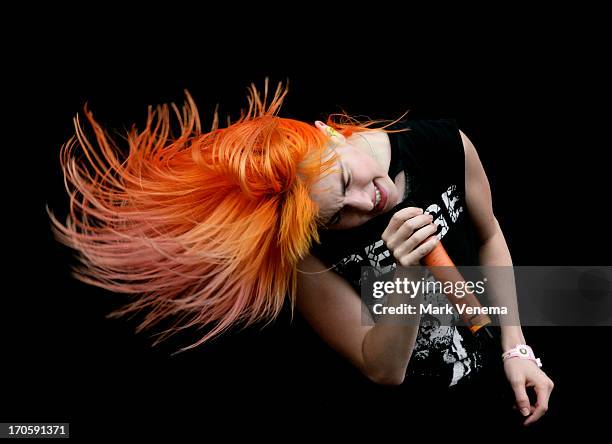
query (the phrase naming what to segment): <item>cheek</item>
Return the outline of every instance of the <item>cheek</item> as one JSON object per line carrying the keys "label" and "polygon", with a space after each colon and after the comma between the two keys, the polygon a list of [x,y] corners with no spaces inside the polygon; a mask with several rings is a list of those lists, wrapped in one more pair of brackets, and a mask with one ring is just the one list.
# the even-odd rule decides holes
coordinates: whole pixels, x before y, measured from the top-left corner
{"label": "cheek", "polygon": [[384,177],[385,173],[377,162],[370,157],[364,156],[356,160],[356,161],[353,165],[353,176],[357,179],[357,175],[360,183],[366,184],[372,181],[377,178]]}
{"label": "cheek", "polygon": [[364,162],[368,162],[367,163],[372,174],[376,175],[380,175],[380,173],[384,173],[381,166],[372,156],[368,155],[366,155]]}
{"label": "cheek", "polygon": [[310,194],[310,197],[319,209],[319,216],[325,218],[332,216],[330,209],[329,195],[325,195],[322,190],[317,189],[315,193],[314,189]]}

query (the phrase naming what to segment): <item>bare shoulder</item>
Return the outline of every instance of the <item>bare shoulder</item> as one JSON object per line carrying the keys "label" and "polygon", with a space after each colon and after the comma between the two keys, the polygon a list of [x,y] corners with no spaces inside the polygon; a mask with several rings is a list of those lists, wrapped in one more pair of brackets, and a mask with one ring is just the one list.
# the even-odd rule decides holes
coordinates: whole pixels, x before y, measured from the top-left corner
{"label": "bare shoulder", "polygon": [[493,210],[491,190],[487,175],[474,145],[468,137],[460,130],[462,140],[465,154],[465,179],[466,201],[467,209],[482,243],[484,243],[496,233],[497,223]]}

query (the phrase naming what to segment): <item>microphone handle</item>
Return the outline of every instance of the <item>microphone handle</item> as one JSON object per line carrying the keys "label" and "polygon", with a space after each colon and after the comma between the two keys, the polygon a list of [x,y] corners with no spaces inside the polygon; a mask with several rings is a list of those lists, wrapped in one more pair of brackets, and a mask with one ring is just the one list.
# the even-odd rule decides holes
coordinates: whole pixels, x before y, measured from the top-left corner
{"label": "microphone handle", "polygon": [[[430,253],[421,259],[421,263],[429,268],[435,278],[442,283],[449,282],[455,283],[460,282],[465,282],[465,280],[453,262],[440,241],[439,241]],[[474,335],[482,328],[492,323],[491,319],[488,315],[478,313],[473,315],[468,313],[464,310],[460,317]],[[476,296],[471,292],[467,292],[463,297],[458,297],[452,292],[448,293],[444,292],[451,303],[455,305],[461,304],[478,309],[482,307]]]}

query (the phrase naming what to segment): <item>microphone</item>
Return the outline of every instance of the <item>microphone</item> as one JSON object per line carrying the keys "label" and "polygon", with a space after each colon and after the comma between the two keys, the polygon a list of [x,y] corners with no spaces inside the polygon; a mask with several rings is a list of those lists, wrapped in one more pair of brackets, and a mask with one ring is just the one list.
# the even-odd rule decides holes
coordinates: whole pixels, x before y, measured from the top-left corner
{"label": "microphone", "polygon": [[[440,241],[439,240],[431,252],[421,259],[421,263],[429,268],[435,278],[442,283],[449,282],[453,283],[452,288],[455,288],[455,283],[460,282],[465,282],[465,280],[453,262]],[[468,327],[472,334],[476,334],[479,330],[484,329],[488,336],[492,337],[492,333],[489,328],[484,328],[492,323],[491,319],[488,315],[480,313],[482,306],[473,292],[466,291],[466,295],[459,297],[451,292],[445,294],[451,303],[455,305],[462,303],[469,307],[477,308],[474,315],[469,314],[464,310],[459,316]]]}

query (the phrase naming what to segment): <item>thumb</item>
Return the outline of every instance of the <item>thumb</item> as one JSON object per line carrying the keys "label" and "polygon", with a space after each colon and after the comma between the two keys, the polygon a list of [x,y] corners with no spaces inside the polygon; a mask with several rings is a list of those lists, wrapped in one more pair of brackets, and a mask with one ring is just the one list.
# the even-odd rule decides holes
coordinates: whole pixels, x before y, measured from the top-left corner
{"label": "thumb", "polygon": [[520,412],[523,416],[527,416],[531,413],[530,405],[530,401],[527,394],[524,381],[517,381],[512,383],[512,388],[514,392],[517,407]]}

